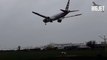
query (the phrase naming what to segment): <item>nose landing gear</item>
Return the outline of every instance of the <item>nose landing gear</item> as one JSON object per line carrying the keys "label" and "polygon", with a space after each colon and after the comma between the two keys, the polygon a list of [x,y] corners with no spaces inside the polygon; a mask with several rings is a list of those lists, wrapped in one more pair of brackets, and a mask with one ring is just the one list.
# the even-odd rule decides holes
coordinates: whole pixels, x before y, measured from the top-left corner
{"label": "nose landing gear", "polygon": [[47,23],[44,24],[47,25]]}

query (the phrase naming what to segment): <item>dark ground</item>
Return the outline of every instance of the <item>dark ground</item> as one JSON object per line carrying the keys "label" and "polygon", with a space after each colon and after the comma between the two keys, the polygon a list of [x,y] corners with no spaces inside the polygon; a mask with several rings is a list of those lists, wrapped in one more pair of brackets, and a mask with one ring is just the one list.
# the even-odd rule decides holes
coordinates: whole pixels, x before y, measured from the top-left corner
{"label": "dark ground", "polygon": [[[0,54],[0,60],[81,60],[79,59],[86,60],[102,60],[107,59],[107,52],[102,51],[104,50],[100,50],[94,49],[95,50],[92,49],[88,50],[90,49],[86,50],[88,49],[84,50],[51,50],[37,51],[1,51]],[[62,54],[61,52],[66,52],[66,54]]]}

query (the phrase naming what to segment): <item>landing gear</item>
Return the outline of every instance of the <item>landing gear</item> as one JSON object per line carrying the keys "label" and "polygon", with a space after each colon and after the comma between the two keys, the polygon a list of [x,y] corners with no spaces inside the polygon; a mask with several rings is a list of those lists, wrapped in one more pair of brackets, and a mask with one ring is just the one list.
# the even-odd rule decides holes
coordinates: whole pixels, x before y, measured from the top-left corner
{"label": "landing gear", "polygon": [[47,23],[44,24],[47,25]]}
{"label": "landing gear", "polygon": [[46,26],[48,21],[47,20],[43,20],[43,21],[45,24]]}
{"label": "landing gear", "polygon": [[51,23],[54,21],[50,20]]}

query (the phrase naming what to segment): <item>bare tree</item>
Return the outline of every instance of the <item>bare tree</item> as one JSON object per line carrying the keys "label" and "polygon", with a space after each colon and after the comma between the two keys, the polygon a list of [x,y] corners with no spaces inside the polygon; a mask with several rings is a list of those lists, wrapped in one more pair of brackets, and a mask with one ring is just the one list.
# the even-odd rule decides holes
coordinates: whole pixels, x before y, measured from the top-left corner
{"label": "bare tree", "polygon": [[104,36],[99,36],[100,38],[104,40],[105,52],[106,50],[106,39],[107,41],[106,35],[102,35]]}
{"label": "bare tree", "polygon": [[21,46],[18,46],[17,50],[20,51],[21,50]]}
{"label": "bare tree", "polygon": [[96,41],[90,41],[86,43],[86,45],[93,49],[94,48],[96,47]]}

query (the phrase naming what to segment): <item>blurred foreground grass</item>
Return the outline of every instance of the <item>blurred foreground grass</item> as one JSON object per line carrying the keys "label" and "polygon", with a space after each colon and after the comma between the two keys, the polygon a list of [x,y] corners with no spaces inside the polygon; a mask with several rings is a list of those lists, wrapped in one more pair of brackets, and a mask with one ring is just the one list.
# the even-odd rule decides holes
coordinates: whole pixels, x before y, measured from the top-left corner
{"label": "blurred foreground grass", "polygon": [[[1,51],[0,54],[0,60],[42,60],[54,58],[59,57],[107,57],[107,52],[105,52],[102,50],[95,50],[92,49],[88,50],[51,50],[37,51],[4,51],[6,52]],[[62,54],[61,52],[66,52],[66,54]]]}

